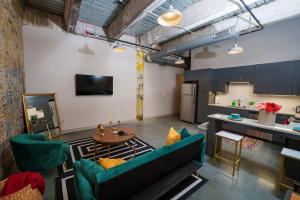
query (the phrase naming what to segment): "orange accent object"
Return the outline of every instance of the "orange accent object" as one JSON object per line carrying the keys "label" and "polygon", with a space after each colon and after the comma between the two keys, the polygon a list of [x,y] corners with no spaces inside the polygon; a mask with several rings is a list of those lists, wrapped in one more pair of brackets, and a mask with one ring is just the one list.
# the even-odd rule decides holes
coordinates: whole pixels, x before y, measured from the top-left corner
{"label": "orange accent object", "polygon": [[166,145],[170,145],[175,143],[179,141],[180,141],[181,137],[181,135],[172,127],[171,127],[168,134],[166,141]]}
{"label": "orange accent object", "polygon": [[291,196],[291,199],[289,200],[300,200],[300,194],[293,192]]}
{"label": "orange accent object", "polygon": [[116,158],[117,159],[103,158],[99,158],[98,162],[103,168],[108,169],[115,167],[122,164],[126,162],[124,159]]}

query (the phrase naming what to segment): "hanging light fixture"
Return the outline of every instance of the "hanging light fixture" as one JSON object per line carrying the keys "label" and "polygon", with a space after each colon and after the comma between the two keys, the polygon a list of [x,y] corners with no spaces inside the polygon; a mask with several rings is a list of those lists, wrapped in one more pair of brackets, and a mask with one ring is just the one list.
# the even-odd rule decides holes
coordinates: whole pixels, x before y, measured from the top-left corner
{"label": "hanging light fixture", "polygon": [[[234,46],[227,51],[227,54],[232,55],[234,55],[239,54],[244,52],[244,48],[238,45],[237,42],[239,36],[238,35],[235,39],[235,41]],[[238,27],[238,15],[237,17],[236,24],[235,26]]]}
{"label": "hanging light fixture", "polygon": [[178,10],[173,8],[172,1],[170,1],[170,5],[169,9],[159,16],[157,19],[158,24],[159,24],[166,27],[171,27],[179,25],[182,19],[182,13]]}
{"label": "hanging light fixture", "polygon": [[127,50],[124,46],[120,45],[120,42],[119,44],[118,42],[114,44],[112,48],[115,52],[121,53],[126,51]]}
{"label": "hanging light fixture", "polygon": [[238,46],[237,41],[236,41],[233,47],[227,51],[227,54],[232,55],[234,55],[239,54],[244,52],[244,48],[240,46]]}
{"label": "hanging light fixture", "polygon": [[174,63],[179,65],[180,64],[184,64],[186,62],[180,57],[175,61],[176,62]]}

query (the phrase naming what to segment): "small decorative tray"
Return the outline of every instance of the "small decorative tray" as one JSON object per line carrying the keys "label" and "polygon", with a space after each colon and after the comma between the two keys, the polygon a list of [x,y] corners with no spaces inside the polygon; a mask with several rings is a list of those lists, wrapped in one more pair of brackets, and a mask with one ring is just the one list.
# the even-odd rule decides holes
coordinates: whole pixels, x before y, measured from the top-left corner
{"label": "small decorative tray", "polygon": [[238,118],[233,118],[230,116],[228,116],[228,119],[231,120],[238,121],[242,121],[244,119],[242,118],[241,117],[237,119]]}
{"label": "small decorative tray", "polygon": [[300,132],[300,127],[294,127],[293,130],[299,132]]}

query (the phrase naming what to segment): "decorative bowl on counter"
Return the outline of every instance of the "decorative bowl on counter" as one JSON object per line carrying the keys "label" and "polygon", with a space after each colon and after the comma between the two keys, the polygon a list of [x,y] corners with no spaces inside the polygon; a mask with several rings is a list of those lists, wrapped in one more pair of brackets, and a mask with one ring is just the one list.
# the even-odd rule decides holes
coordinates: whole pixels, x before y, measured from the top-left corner
{"label": "decorative bowl on counter", "polygon": [[300,132],[300,127],[294,127],[293,130],[299,132]]}

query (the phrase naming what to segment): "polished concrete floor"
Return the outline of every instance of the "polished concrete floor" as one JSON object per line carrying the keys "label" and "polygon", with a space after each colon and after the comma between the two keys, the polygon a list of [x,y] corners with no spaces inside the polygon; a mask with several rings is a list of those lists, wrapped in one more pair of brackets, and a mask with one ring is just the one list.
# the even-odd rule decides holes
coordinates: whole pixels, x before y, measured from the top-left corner
{"label": "polished concrete floor", "polygon": [[[242,149],[242,155],[241,166],[240,170],[234,178],[230,174],[232,168],[226,164],[216,161],[209,157],[206,157],[206,164],[200,169],[200,174],[209,180],[205,185],[192,194],[189,198],[191,200],[252,200],[273,200],[277,199],[276,194],[280,196],[283,194],[279,193],[275,193],[275,184],[278,178],[279,160],[280,147],[269,143],[265,142],[254,150]],[[136,130],[137,136],[150,144],[156,148],[158,148],[164,145],[166,136],[170,127],[172,126],[177,129],[187,127],[191,132],[195,133],[199,132],[196,127],[196,124],[191,124],[180,121],[177,116],[172,116],[168,117],[165,117],[153,119],[148,119],[141,122],[136,122],[124,124],[122,126],[130,127]],[[47,184],[45,196],[46,200],[51,200],[55,199],[55,177],[57,177],[56,169],[54,169],[44,173]],[[59,138],[60,140],[67,141],[88,137],[92,135],[95,130],[87,130],[78,132],[70,133],[64,135]],[[230,151],[233,145],[225,142],[224,147],[226,150]]]}

